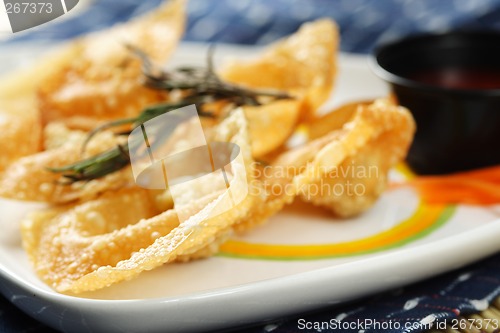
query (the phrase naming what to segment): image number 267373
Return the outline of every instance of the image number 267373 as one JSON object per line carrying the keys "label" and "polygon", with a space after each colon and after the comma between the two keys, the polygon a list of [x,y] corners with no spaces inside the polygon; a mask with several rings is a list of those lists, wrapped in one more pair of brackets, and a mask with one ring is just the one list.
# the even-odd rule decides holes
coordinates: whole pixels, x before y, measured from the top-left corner
{"label": "image number 267373", "polygon": [[77,4],[79,0],[3,0],[4,8],[4,13],[1,13],[0,20],[5,21],[4,27],[10,27],[10,29],[6,28],[3,30],[10,30],[14,33],[35,27],[53,20],[65,14],[74,8]]}

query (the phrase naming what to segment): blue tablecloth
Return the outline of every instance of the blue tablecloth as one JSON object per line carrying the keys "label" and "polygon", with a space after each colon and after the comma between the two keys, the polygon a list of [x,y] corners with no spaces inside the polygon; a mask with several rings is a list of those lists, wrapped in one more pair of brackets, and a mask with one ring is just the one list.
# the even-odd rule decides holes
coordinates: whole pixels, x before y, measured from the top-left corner
{"label": "blue tablecloth", "polygon": [[[450,29],[500,29],[500,0],[307,0],[191,0],[188,9],[189,18],[185,40],[250,44],[265,44],[295,31],[303,22],[326,16],[337,20],[341,30],[341,50],[348,52],[366,53],[370,51],[376,43],[419,32],[430,31],[444,31]],[[492,257],[460,270],[401,289],[340,307],[322,309],[316,313],[299,315],[247,329],[246,332],[319,332],[315,329],[300,329],[308,323],[341,320],[345,323],[370,319],[379,323],[395,322],[416,324],[407,329],[377,329],[366,327],[364,332],[419,332],[428,328],[424,324],[435,318],[441,320],[476,311],[487,302],[500,295],[500,253]],[[63,40],[83,33],[100,29],[116,22],[125,21],[158,5],[160,0],[141,1],[133,0],[99,0],[83,11],[78,17],[37,27],[1,43],[0,48],[25,41],[40,40]],[[51,332],[53,331],[25,315],[0,296],[0,333],[27,332]],[[356,329],[323,329],[322,332],[358,332],[361,327],[357,325]]]}
{"label": "blue tablecloth", "polygon": [[[266,44],[272,41],[295,32],[302,23],[322,17],[331,17],[339,24],[342,36],[341,45],[342,52],[368,53],[376,43],[406,35],[426,31],[437,32],[452,29],[500,29],[500,0],[310,0],[190,0],[188,6],[188,25],[184,39],[191,41],[216,42],[248,44]],[[162,0],[97,0],[79,16],[59,23],[43,25],[18,35],[11,42],[29,41],[34,39],[63,40],[91,31],[98,30],[117,22],[125,21],[158,5]]]}

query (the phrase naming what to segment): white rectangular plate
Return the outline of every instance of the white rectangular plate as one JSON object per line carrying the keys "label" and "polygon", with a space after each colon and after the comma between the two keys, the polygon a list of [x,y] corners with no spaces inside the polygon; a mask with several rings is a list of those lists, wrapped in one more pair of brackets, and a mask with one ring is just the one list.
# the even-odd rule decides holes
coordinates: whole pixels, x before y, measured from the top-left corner
{"label": "white rectangular plate", "polygon": [[[249,324],[345,301],[409,283],[459,267],[500,250],[498,239],[500,232],[499,207],[449,206],[435,206],[424,204],[410,187],[388,190],[371,210],[358,217],[347,220],[335,219],[323,210],[296,203],[271,219],[267,224],[254,230],[242,237],[230,240],[216,257],[185,264],[173,264],[142,274],[136,279],[78,297],[67,296],[55,292],[37,278],[22,248],[19,233],[19,221],[26,212],[40,206],[4,200],[0,201],[0,291],[16,305],[35,318],[57,329],[74,332],[104,331],[109,332],[139,331],[178,332],[215,329]],[[364,56],[341,55],[340,71],[334,95],[323,109],[328,110],[347,101],[373,98],[387,94],[386,86],[371,74]],[[1,71],[20,63],[41,49],[38,45],[25,45],[2,50],[0,57]],[[183,44],[177,52],[171,64],[201,64],[205,59],[206,45]],[[219,46],[217,50],[218,60],[229,55],[236,57],[254,55],[257,49],[226,46]],[[404,171],[394,171],[392,177],[405,177]]]}

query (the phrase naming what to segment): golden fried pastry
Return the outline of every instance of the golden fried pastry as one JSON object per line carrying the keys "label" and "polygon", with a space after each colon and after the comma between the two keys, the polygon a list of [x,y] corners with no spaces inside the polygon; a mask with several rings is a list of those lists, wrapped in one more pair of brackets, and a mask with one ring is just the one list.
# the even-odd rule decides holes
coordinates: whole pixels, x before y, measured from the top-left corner
{"label": "golden fried pastry", "polygon": [[[109,132],[104,132],[94,138],[89,144],[86,151],[82,154],[82,144],[86,136],[85,132],[72,132],[60,126],[48,126],[46,132],[56,132],[49,135],[52,140],[46,140],[46,145],[51,145],[55,148],[33,154],[19,159],[8,166],[0,176],[0,197],[19,200],[48,202],[53,203],[62,203],[77,200],[89,200],[105,190],[117,189],[134,183],[129,167],[108,175],[100,179],[87,182],[78,182],[70,184],[61,184],[60,174],[52,172],[48,168],[61,167],[78,161],[83,158],[97,154],[117,145],[121,140]],[[61,145],[62,140],[66,142]]]}
{"label": "golden fried pastry", "polygon": [[[217,202],[225,199],[230,192],[223,189],[218,190],[205,183],[198,183],[206,189],[206,195],[200,195],[201,188],[186,188],[188,193],[183,204],[152,217],[157,212],[148,191],[137,189],[123,190],[117,193],[107,193],[101,198],[78,205],[50,211],[32,213],[23,223],[22,230],[24,244],[39,276],[52,287],[61,292],[80,292],[98,289],[123,280],[132,278],[144,270],[149,270],[168,262],[190,256],[197,257],[197,251],[206,251],[207,247],[226,238],[232,232],[232,226],[240,222],[265,197],[251,193],[262,193],[262,191],[250,191],[248,196],[235,207],[212,218],[205,218],[210,210]],[[220,124],[215,139],[219,141],[233,142],[240,147],[246,167],[246,183],[260,186],[252,181],[254,175],[251,154],[243,111],[235,112]],[[188,220],[180,222],[177,216],[182,214],[193,214]],[[237,183],[230,180],[230,188]]]}
{"label": "golden fried pastry", "polygon": [[221,77],[231,82],[255,88],[268,88],[286,91],[295,97],[295,107],[290,101],[278,112],[263,112],[257,108],[249,108],[245,110],[250,121],[250,135],[252,139],[252,148],[257,158],[269,153],[281,146],[293,132],[299,120],[312,119],[318,109],[327,99],[332,89],[337,70],[336,58],[339,40],[338,29],[333,21],[326,19],[305,24],[295,34],[270,46],[264,54],[258,58],[249,62],[234,61],[221,70]]}
{"label": "golden fried pastry", "polygon": [[9,73],[0,79],[0,138],[3,150],[0,159],[0,173],[11,162],[19,158],[36,152],[41,149],[42,116],[39,109],[36,95],[39,87],[46,84],[58,73],[58,69],[67,67],[79,54],[79,49],[75,47],[63,47],[51,52],[35,63]]}
{"label": "golden fried pastry", "polygon": [[[366,106],[372,104],[374,100],[367,100],[365,101],[357,101],[351,102],[344,104],[333,110],[319,117],[315,117],[307,126],[309,139],[315,139],[323,136],[335,130],[341,129],[345,124],[351,120],[361,104]],[[396,104],[395,103],[391,101],[392,104]]]}
{"label": "golden fried pastry", "polygon": [[54,67],[63,66],[69,62],[76,54],[73,50],[66,49],[51,53],[33,65],[24,67],[7,74],[0,79],[0,140],[2,143],[2,152],[0,156],[0,173],[12,162],[22,157],[35,153],[41,149],[41,141],[42,125],[40,111],[37,104],[36,93],[38,86],[42,83],[55,72]]}
{"label": "golden fried pastry", "polygon": [[0,175],[9,164],[21,157],[32,154],[40,150],[41,142],[41,122],[34,98],[26,97],[22,99],[6,100],[0,100],[0,141],[2,144],[2,150],[0,154]]}
{"label": "golden fried pastry", "polygon": [[[315,159],[308,164],[304,172],[294,180],[296,184],[301,190],[301,198],[316,205],[324,206],[332,210],[337,215],[345,217],[354,215],[364,211],[371,206],[384,190],[387,183],[388,170],[405,157],[413,138],[415,130],[415,123],[409,111],[403,107],[395,105],[387,99],[379,99],[371,104],[361,103],[356,107],[350,120],[341,127],[327,135],[337,137],[315,152]],[[330,114],[316,120],[323,128],[328,127],[328,123],[332,123],[335,129],[338,125],[335,114]],[[315,140],[323,141],[324,137]],[[313,123],[311,128],[318,126]],[[342,118],[346,114],[339,114]]]}
{"label": "golden fried pastry", "polygon": [[[132,45],[144,51],[152,60],[163,64],[174,49],[183,31],[185,18],[184,12],[185,0],[166,1],[158,10],[129,22],[104,31],[91,34],[75,41],[66,47],[72,51],[63,50],[75,54],[70,61],[59,65],[54,73],[47,78],[44,85],[39,87],[39,101],[44,123],[56,120],[63,120],[72,125],[93,128],[99,121],[136,116],[146,105],[169,98],[167,93],[145,87],[142,81],[141,61],[125,45]],[[76,116],[76,121],[71,119]]]}
{"label": "golden fried pastry", "polygon": [[68,128],[64,123],[60,122],[51,122],[44,127],[43,132],[43,150],[50,150],[59,148],[66,144],[71,144],[75,146],[75,148],[84,141],[87,135],[87,132],[79,130]]}
{"label": "golden fried pastry", "polygon": [[284,144],[294,131],[298,123],[300,107],[300,102],[296,100],[280,100],[261,106],[244,106],[243,108],[249,123],[249,131],[252,147],[252,153],[255,158],[260,158],[273,151]]}
{"label": "golden fried pastry", "polygon": [[259,58],[248,62],[234,61],[221,71],[221,76],[229,81],[257,88],[269,88],[293,92],[299,95],[305,94],[306,100],[303,111],[314,115],[318,107],[326,100],[330,93],[333,85],[337,70],[336,58],[339,41],[338,29],[334,22],[327,19],[304,24],[297,32],[289,37],[270,46],[268,50]]}

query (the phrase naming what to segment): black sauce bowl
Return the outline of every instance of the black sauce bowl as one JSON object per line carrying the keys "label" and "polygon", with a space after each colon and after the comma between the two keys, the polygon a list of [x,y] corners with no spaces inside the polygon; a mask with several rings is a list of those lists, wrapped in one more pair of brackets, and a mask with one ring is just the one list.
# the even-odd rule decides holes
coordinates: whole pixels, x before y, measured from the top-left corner
{"label": "black sauce bowl", "polygon": [[500,33],[483,31],[463,31],[413,36],[379,46],[374,51],[371,58],[372,67],[377,75],[389,83],[393,93],[400,104],[410,109],[416,121],[417,131],[406,161],[415,172],[422,174],[440,174],[483,167],[500,163]]}

